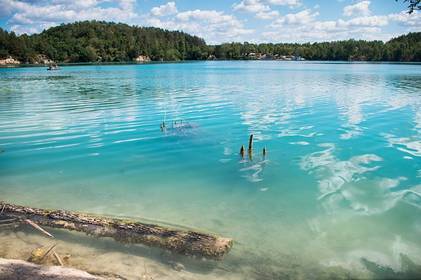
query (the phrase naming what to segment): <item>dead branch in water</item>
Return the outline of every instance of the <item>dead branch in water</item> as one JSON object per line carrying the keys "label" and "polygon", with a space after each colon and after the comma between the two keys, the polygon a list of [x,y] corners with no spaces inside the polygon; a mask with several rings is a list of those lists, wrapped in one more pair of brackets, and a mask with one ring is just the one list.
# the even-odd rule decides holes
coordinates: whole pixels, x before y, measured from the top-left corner
{"label": "dead branch in water", "polygon": [[170,251],[185,255],[199,256],[218,260],[228,253],[231,248],[233,243],[232,239],[214,236],[209,234],[183,230],[166,228],[162,226],[137,222],[95,216],[68,211],[58,210],[49,210],[36,208],[32,208],[0,202],[4,215],[12,218],[23,219],[27,219],[41,226],[64,229],[81,232],[97,237],[110,237],[117,241],[124,243],[136,243],[166,249]]}
{"label": "dead branch in water", "polygon": [[53,255],[58,263],[61,265],[59,266],[64,266],[64,264],[59,255],[54,250]]}
{"label": "dead branch in water", "polygon": [[54,236],[48,232],[32,221],[28,219],[23,220],[28,224],[30,225],[41,232],[48,236],[52,238],[54,238]]}

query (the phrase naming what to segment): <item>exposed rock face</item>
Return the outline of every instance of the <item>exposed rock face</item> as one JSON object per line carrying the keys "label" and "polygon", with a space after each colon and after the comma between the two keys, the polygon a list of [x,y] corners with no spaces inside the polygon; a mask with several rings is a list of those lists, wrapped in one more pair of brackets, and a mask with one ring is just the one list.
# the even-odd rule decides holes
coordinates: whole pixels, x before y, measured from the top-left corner
{"label": "exposed rock face", "polygon": [[50,59],[45,55],[39,54],[41,55],[37,55],[35,60],[35,64],[45,64],[43,65],[55,64],[55,61],[54,61]]}
{"label": "exposed rock face", "polygon": [[103,280],[103,278],[97,277],[90,274],[86,272],[75,269],[58,266],[42,266],[19,260],[12,260],[0,258],[0,280],[24,280],[28,279],[35,280]]}
{"label": "exposed rock face", "polygon": [[0,65],[13,65],[22,63],[20,61],[15,59],[10,56],[4,59],[0,59]]}
{"label": "exposed rock face", "polygon": [[149,56],[141,55],[139,55],[136,59],[135,57],[135,61],[138,62],[142,63],[143,62],[150,62],[151,60]]}

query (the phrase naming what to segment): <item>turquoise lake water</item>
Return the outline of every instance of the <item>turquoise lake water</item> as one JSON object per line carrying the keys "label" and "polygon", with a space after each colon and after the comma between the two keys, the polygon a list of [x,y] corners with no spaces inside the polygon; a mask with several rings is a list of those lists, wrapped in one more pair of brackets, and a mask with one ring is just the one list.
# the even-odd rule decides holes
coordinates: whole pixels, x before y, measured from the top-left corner
{"label": "turquoise lake water", "polygon": [[[236,271],[246,279],[274,279],[324,273],[336,267],[358,274],[381,277],[400,272],[416,276],[421,270],[421,215],[421,64],[396,64],[277,62],[208,62],[115,66],[70,66],[54,72],[41,68],[0,69],[0,199],[20,204],[50,208],[61,208],[99,214],[146,219],[193,228],[233,238],[236,244],[224,262],[227,272],[221,279],[228,279],[231,272]],[[247,146],[249,134],[254,134],[254,157],[241,159],[239,152],[241,145]],[[166,130],[159,129],[162,122],[166,122]],[[266,158],[261,153],[263,147],[267,148]]]}

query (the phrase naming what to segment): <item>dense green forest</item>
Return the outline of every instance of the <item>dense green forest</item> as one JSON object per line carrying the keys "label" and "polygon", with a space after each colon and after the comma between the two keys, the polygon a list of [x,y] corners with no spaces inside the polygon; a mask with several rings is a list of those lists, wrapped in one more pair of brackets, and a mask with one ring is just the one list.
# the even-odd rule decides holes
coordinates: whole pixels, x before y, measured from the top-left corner
{"label": "dense green forest", "polygon": [[274,56],[290,55],[303,57],[308,60],[356,60],[379,61],[421,61],[421,32],[411,33],[393,39],[385,43],[381,41],[352,40],[316,43],[294,44],[288,44],[284,43],[276,44],[262,44],[236,43],[224,44],[212,47],[212,51],[218,59],[243,59],[248,57],[244,54],[255,53],[262,53]]}
{"label": "dense green forest", "polygon": [[16,36],[13,32],[9,33],[0,29],[0,57],[11,56],[21,61],[32,63],[38,54],[42,54],[55,61],[62,62],[92,62],[96,61],[109,62],[115,62],[130,61],[142,54],[148,56],[153,60],[193,60],[206,58],[207,48],[205,41],[198,37],[189,35],[183,32],[162,30],[158,28],[130,26],[126,24],[91,21],[86,21],[52,27],[39,34]]}
{"label": "dense green forest", "polygon": [[0,29],[0,58],[11,56],[24,63],[36,63],[41,55],[57,62],[121,62],[132,61],[140,55],[148,56],[155,61],[160,61],[216,59],[254,59],[259,58],[272,59],[287,56],[301,57],[310,60],[356,60],[379,61],[421,61],[421,32],[404,35],[386,42],[378,41],[351,40],[330,42],[297,44],[283,43],[273,44],[229,43],[218,45],[207,45],[203,39],[178,31],[169,31],[157,28],[132,26],[126,24],[95,21],[86,21],[52,27],[38,34],[18,36],[14,33]]}

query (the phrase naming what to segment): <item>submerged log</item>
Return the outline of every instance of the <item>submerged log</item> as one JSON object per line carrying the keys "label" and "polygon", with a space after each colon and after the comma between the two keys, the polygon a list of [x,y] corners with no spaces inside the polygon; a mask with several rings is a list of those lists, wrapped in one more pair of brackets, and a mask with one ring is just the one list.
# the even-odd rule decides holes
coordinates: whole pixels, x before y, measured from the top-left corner
{"label": "submerged log", "polygon": [[143,223],[110,218],[101,217],[68,211],[58,210],[49,210],[36,208],[32,208],[0,202],[0,206],[3,210],[3,215],[14,218],[23,219],[29,219],[39,225],[48,227],[64,229],[81,232],[97,237],[110,237],[117,241],[124,243],[136,243],[166,249],[170,251],[185,255],[199,256],[218,260],[228,253],[233,244],[232,239],[220,237],[204,233],[176,229],[172,229],[157,225]]}

